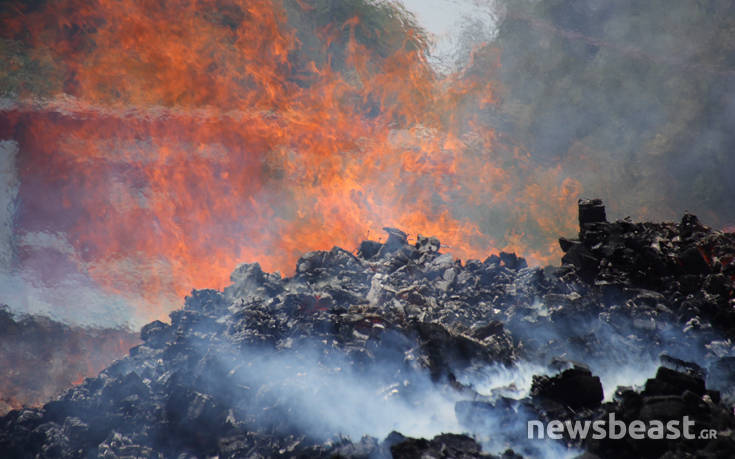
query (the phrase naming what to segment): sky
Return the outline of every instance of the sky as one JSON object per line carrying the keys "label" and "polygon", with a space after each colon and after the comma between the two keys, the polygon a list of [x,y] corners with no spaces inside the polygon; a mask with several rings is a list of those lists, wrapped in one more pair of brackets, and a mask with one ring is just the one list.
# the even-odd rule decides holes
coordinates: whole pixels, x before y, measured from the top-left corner
{"label": "sky", "polygon": [[432,37],[434,41],[434,46],[432,51],[433,62],[438,63],[446,62],[452,55],[457,46],[457,42],[461,29],[461,25],[468,20],[482,22],[491,31],[493,22],[490,6],[482,6],[482,0],[397,0],[416,16],[417,20]]}

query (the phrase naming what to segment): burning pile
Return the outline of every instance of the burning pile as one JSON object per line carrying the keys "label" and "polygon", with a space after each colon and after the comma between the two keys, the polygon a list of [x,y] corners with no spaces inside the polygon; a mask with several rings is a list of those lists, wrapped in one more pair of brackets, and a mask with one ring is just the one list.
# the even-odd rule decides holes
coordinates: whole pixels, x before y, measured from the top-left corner
{"label": "burning pile", "polygon": [[[291,278],[263,272],[258,264],[239,265],[225,290],[193,290],[182,309],[171,313],[171,324],[155,321],[141,328],[142,343],[126,357],[41,408],[12,411],[0,421],[0,448],[11,457],[205,457],[339,456],[350,457],[416,457],[424,452],[436,457],[475,457],[509,448],[524,456],[557,456],[585,449],[601,457],[677,457],[700,450],[715,454],[734,454],[735,348],[732,342],[735,262],[735,235],[712,231],[687,214],[679,224],[607,223],[599,200],[580,203],[580,239],[559,241],[566,254],[561,267],[534,268],[511,252],[464,262],[441,253],[438,239],[419,236],[413,245],[402,231],[388,227],[386,242],[364,241],[355,254],[339,248],[302,255]],[[717,440],[600,440],[567,438],[563,443],[526,439],[526,420],[596,420],[614,413],[619,419],[668,420],[689,416],[699,429],[711,429],[719,433]],[[615,387],[641,382],[648,377],[645,387]],[[518,457],[511,450],[502,457]]]}
{"label": "burning pile", "polygon": [[[13,159],[3,166],[14,194],[2,204],[10,209],[8,251],[15,254],[3,268],[47,284],[89,284],[124,298],[134,318],[145,322],[166,316],[191,287],[224,288],[233,265],[243,260],[258,260],[265,270],[289,273],[305,248],[328,249],[334,244],[350,248],[388,224],[436,236],[463,258],[484,256],[489,248],[521,251],[547,261],[559,255],[553,236],[572,227],[560,227],[558,214],[568,212],[569,197],[580,193],[577,182],[557,168],[536,164],[515,143],[498,141],[492,116],[495,93],[491,55],[472,61],[481,66],[440,76],[427,61],[428,39],[411,15],[393,2],[365,0],[230,0],[178,1],[43,0],[35,3],[12,1],[0,7],[0,58],[10,63],[0,74],[0,150]],[[48,257],[59,259],[50,268]]]}

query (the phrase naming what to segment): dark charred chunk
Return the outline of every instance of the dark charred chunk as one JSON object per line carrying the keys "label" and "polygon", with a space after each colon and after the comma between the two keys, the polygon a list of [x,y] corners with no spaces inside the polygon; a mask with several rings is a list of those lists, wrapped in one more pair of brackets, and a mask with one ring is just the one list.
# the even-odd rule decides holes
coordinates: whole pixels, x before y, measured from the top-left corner
{"label": "dark charred chunk", "polygon": [[605,222],[607,221],[606,216],[605,208],[601,199],[594,199],[584,200],[580,199],[578,202],[579,212],[579,222],[580,228],[584,228],[587,224]]}
{"label": "dark charred chunk", "polygon": [[404,439],[394,444],[390,447],[390,451],[394,459],[410,459],[422,457],[443,458],[455,458],[459,457],[468,458],[490,457],[481,452],[480,445],[473,439],[465,435],[449,434],[442,434],[430,440],[420,439]]}
{"label": "dark charred chunk", "polygon": [[690,391],[698,395],[704,395],[705,391],[705,381],[700,377],[674,370],[664,367],[660,367],[657,372],[655,378],[650,379],[646,382],[644,395],[681,395],[686,391]]}
{"label": "dark charred chunk", "polygon": [[534,397],[545,398],[561,403],[573,409],[585,407],[592,408],[599,406],[604,397],[601,381],[598,376],[593,376],[589,369],[578,367],[565,370],[560,374],[552,377],[542,376],[534,376],[531,392]]}
{"label": "dark charred chunk", "polygon": [[363,259],[368,260],[374,257],[380,250],[383,245],[379,242],[369,240],[361,241],[358,251],[358,256]]}

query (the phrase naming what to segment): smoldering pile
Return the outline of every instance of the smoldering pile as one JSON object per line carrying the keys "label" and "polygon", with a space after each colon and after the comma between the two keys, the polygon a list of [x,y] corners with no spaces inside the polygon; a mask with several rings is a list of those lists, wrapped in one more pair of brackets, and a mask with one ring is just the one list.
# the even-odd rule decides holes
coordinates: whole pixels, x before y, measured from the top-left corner
{"label": "smoldering pile", "polygon": [[132,346],[141,343],[137,335],[126,328],[95,328],[69,325],[44,316],[25,314],[12,314],[7,306],[0,304],[0,366],[3,370],[0,374],[0,414],[4,415],[12,409],[17,409],[27,405],[38,406],[59,395],[74,383],[79,382],[86,376],[94,375],[120,357]]}
{"label": "smoldering pile", "polygon": [[[559,240],[566,254],[561,267],[533,268],[514,254],[502,253],[482,261],[460,261],[441,253],[438,239],[419,236],[413,245],[400,230],[389,228],[386,242],[363,241],[356,254],[340,249],[304,254],[291,278],[263,272],[257,264],[240,265],[232,275],[232,285],[222,291],[193,291],[182,309],[171,313],[171,325],[157,321],[142,327],[140,344],[128,356],[39,409],[14,410],[0,421],[0,448],[9,457],[307,457],[491,457],[489,451],[508,457],[576,455],[586,449],[588,457],[731,457],[735,452],[733,404],[735,400],[735,325],[735,235],[712,231],[687,214],[679,224],[607,222],[600,201],[580,201],[580,238]],[[613,412],[622,420],[693,418],[697,428],[717,431],[717,439],[680,440],[585,440],[570,438],[556,442],[527,439],[526,420],[591,420],[605,418]],[[610,383],[633,384],[626,374],[649,380],[642,386],[617,388]]]}

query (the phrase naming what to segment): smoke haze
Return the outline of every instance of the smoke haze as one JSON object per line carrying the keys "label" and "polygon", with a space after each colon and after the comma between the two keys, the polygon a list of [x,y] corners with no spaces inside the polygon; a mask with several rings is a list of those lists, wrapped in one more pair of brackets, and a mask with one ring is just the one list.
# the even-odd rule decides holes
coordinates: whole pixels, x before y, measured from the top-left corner
{"label": "smoke haze", "polygon": [[[75,1],[10,5],[0,15],[5,26],[0,54],[11,65],[2,75],[2,249],[4,300],[15,310],[51,314],[66,321],[140,324],[152,318],[163,318],[192,287],[223,287],[230,268],[242,261],[260,261],[266,269],[290,273],[300,253],[333,245],[353,247],[387,224],[415,233],[438,235],[458,258],[481,258],[497,249],[515,250],[537,263],[556,263],[560,254],[555,237],[573,232],[574,202],[579,195],[605,197],[612,218],[674,219],[686,208],[718,228],[734,222],[732,145],[733,80],[729,1],[620,2],[522,1],[402,2],[415,16],[393,3],[359,1],[313,2],[226,2],[181,10],[189,25],[183,30],[162,10],[125,9],[102,1],[87,10]],[[127,41],[135,27],[147,40]],[[256,35],[248,35],[254,20],[260,25]],[[170,60],[157,55],[165,46]]]}

